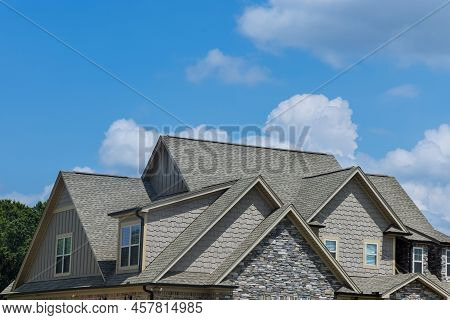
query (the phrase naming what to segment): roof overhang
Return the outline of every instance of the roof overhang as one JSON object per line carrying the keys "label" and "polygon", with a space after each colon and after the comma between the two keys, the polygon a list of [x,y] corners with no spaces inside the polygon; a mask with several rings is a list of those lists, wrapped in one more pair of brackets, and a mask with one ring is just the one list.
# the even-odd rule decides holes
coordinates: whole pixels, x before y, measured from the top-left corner
{"label": "roof overhang", "polygon": [[391,294],[395,293],[395,292],[416,280],[420,282],[427,287],[441,296],[443,299],[448,300],[449,298],[448,292],[443,288],[434,282],[429,279],[425,276],[421,274],[417,274],[398,285],[392,288],[381,294],[382,299],[387,299],[389,298]]}
{"label": "roof overhang", "polygon": [[351,175],[325,200],[315,211],[307,220],[309,224],[321,211],[342,189],[345,185],[355,177],[359,178],[368,194],[380,209],[381,211],[386,217],[389,220],[402,232],[409,233],[408,229],[402,222],[376,188],[360,167],[356,167]]}

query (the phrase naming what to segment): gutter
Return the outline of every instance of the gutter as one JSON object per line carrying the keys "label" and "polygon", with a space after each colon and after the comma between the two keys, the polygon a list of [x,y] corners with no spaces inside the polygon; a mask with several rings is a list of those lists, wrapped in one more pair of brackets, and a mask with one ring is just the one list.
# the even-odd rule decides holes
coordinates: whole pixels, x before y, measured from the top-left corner
{"label": "gutter", "polygon": [[153,290],[151,290],[147,289],[147,285],[144,285],[143,288],[143,290],[149,294],[149,299],[147,300],[154,300],[154,294]]}
{"label": "gutter", "polygon": [[139,264],[138,268],[139,272],[142,272],[142,263],[144,251],[144,242],[143,244],[144,238],[144,233],[145,221],[143,216],[138,213],[141,211],[141,208],[137,207],[134,212],[135,216],[140,219],[141,224],[140,231],[140,249]]}

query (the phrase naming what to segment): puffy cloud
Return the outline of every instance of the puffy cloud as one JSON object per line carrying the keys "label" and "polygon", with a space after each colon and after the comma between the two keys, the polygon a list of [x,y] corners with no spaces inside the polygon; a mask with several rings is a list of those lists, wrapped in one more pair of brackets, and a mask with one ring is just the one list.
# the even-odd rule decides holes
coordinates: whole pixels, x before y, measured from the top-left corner
{"label": "puffy cloud", "polygon": [[252,65],[247,61],[242,58],[226,55],[218,49],[211,49],[204,58],[198,61],[195,65],[191,66],[186,69],[186,75],[189,81],[194,82],[200,82],[208,78],[216,78],[225,83],[230,84],[241,84],[252,85],[269,80],[268,79],[268,69],[256,65]]}
{"label": "puffy cloud", "polygon": [[297,133],[301,133],[306,127],[310,128],[302,147],[306,150],[319,151],[332,153],[342,158],[346,158],[353,159],[357,144],[356,140],[358,136],[357,131],[357,126],[351,121],[352,111],[347,101],[339,97],[332,100],[322,95],[312,95],[304,94],[302,95],[296,95],[282,102],[269,114],[266,124],[266,129],[272,126],[278,126],[287,130],[294,128]]}
{"label": "puffy cloud", "polygon": [[441,183],[450,183],[450,129],[447,124],[443,124],[438,128],[425,131],[423,139],[418,142],[411,150],[406,150],[401,148],[388,152],[382,159],[376,160],[366,156],[360,156],[359,158],[364,165],[370,170],[376,170],[395,175],[404,180],[425,181],[433,181]]}
{"label": "puffy cloud", "polygon": [[411,150],[398,149],[388,152],[382,159],[374,159],[366,155],[358,155],[357,160],[367,171],[387,173],[396,176],[400,181],[419,208],[424,211],[431,220],[439,224],[438,227],[443,230],[450,230],[450,128],[446,123],[437,128],[425,131],[423,139],[419,141]]}
{"label": "puffy cloud", "polygon": [[[400,0],[396,1],[380,0],[359,1],[355,0],[318,0],[314,1],[306,0],[267,0],[264,4],[248,6],[238,19],[238,28],[242,34],[248,37],[259,46],[271,49],[289,47],[309,51],[331,65],[340,66],[349,60],[366,54],[390,38],[414,23],[443,3],[439,0],[421,1],[414,1]],[[450,42],[442,39],[447,39],[446,30],[450,30],[450,21],[447,14],[442,11],[437,13],[396,40],[382,50],[388,56],[393,57],[402,63],[410,63],[419,62],[434,66],[450,66]]]}
{"label": "puffy cloud", "polygon": [[91,173],[95,173],[94,169],[91,168],[87,166],[82,167],[78,166],[75,167],[71,170],[77,172]]}
{"label": "puffy cloud", "polygon": [[48,185],[46,186],[45,186],[42,192],[34,194],[24,194],[16,192],[12,192],[8,194],[0,195],[0,199],[7,199],[16,201],[32,206],[36,204],[37,202],[42,201],[42,202],[47,201],[53,187],[53,185]]}
{"label": "puffy cloud", "polygon": [[[159,133],[155,129],[150,130],[138,125],[133,119],[121,119],[113,122],[107,131],[99,151],[101,161],[105,166],[119,170],[128,169],[137,170],[136,174],[140,174],[145,167],[148,160],[159,137]],[[183,137],[207,140],[228,141],[228,136],[226,132],[222,130],[209,127],[204,125],[193,128],[186,128],[184,127],[179,130],[174,129],[171,134]]]}
{"label": "puffy cloud", "polygon": [[406,98],[414,98],[418,96],[419,94],[419,90],[414,86],[410,84],[405,84],[403,85],[397,86],[390,89],[386,91],[386,94],[390,96]]}
{"label": "puffy cloud", "polygon": [[155,131],[146,129],[137,125],[135,121],[131,119],[119,119],[112,123],[105,134],[105,137],[99,151],[100,159],[101,163],[108,167],[122,167],[134,169],[143,169],[143,165],[147,160],[158,138],[159,134]]}

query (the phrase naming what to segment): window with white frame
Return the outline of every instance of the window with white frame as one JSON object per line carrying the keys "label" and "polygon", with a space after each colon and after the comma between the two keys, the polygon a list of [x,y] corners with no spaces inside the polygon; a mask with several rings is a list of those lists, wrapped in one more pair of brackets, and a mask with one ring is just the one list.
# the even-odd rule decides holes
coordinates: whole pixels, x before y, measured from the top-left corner
{"label": "window with white frame", "polygon": [[365,243],[365,265],[372,266],[377,266],[378,264],[378,243],[374,243],[368,242],[369,243]]}
{"label": "window with white frame", "polygon": [[72,241],[72,234],[65,234],[63,235],[58,235],[56,241],[56,258],[55,275],[65,275],[70,274],[71,266]]}
{"label": "window with white frame", "polygon": [[447,249],[446,252],[446,272],[447,278],[450,278],[450,249]]}
{"label": "window with white frame", "polygon": [[126,225],[121,227],[120,236],[120,267],[123,268],[137,267],[139,263],[140,247],[140,239],[141,227],[138,223],[134,225]]}
{"label": "window with white frame", "polygon": [[326,246],[328,250],[335,259],[337,258],[337,241],[335,240],[330,240],[326,239],[325,242],[325,246]]}
{"label": "window with white frame", "polygon": [[413,254],[412,269],[413,273],[423,273],[423,248],[419,247],[413,247]]}

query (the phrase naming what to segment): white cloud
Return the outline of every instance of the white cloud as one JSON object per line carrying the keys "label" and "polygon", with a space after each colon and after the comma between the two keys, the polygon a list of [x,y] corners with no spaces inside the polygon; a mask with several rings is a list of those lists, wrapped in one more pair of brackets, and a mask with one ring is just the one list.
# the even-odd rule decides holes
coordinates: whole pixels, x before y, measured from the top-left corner
{"label": "white cloud", "polygon": [[142,170],[142,164],[146,162],[158,138],[159,134],[154,131],[147,131],[145,128],[138,126],[134,120],[119,119],[112,123],[106,133],[99,152],[101,163],[108,167],[122,167],[134,169],[141,168]]}
{"label": "white cloud", "polygon": [[347,101],[339,97],[331,100],[322,95],[296,95],[280,103],[268,116],[266,126],[278,126],[286,128],[295,128],[299,134],[306,127],[311,127],[309,132],[302,149],[332,153],[342,158],[354,158],[354,153],[357,147],[357,126],[351,121],[352,111]]}
{"label": "white cloud", "polygon": [[47,185],[42,192],[35,194],[24,194],[16,192],[12,192],[8,194],[2,195],[0,195],[0,199],[7,199],[16,201],[32,206],[36,204],[37,202],[42,201],[42,202],[47,201],[53,187],[53,185]]}
{"label": "white cloud", "polygon": [[[159,137],[159,133],[155,130],[146,130],[144,127],[140,126],[133,120],[120,119],[113,122],[107,131],[99,151],[101,161],[105,166],[120,170],[127,169],[137,170],[137,175],[144,169],[147,162]],[[180,131],[176,131],[171,134],[183,137],[207,140],[228,141],[227,132],[212,128],[205,125],[201,125],[194,128],[184,128]]]}
{"label": "white cloud", "polygon": [[386,91],[386,94],[390,96],[406,98],[414,98],[418,96],[419,94],[419,90],[413,85],[409,84],[405,84],[403,85],[397,86],[390,89]]}
{"label": "white cloud", "polygon": [[71,170],[76,172],[91,173],[95,173],[94,169],[91,168],[87,166],[79,167],[81,166],[77,166],[75,167]]}
{"label": "white cloud", "polygon": [[427,213],[428,217],[434,217],[435,221],[439,221],[441,229],[450,229],[450,128],[446,123],[437,128],[425,131],[423,139],[419,141],[411,150],[399,149],[388,152],[382,159],[374,159],[366,155],[358,155],[357,160],[367,171],[384,173],[393,175],[397,177],[420,209]]}
{"label": "white cloud", "polygon": [[370,170],[380,170],[385,173],[394,174],[403,180],[435,181],[441,183],[450,183],[450,128],[447,124],[443,124],[438,128],[425,131],[424,138],[417,143],[411,150],[406,150],[401,148],[388,152],[382,159],[376,160],[366,156],[360,156],[360,160]]}
{"label": "white cloud", "polygon": [[189,81],[194,82],[200,82],[208,78],[216,78],[225,83],[232,84],[241,84],[252,85],[269,80],[268,79],[268,73],[267,69],[256,65],[252,65],[243,58],[226,55],[218,49],[211,49],[204,58],[198,61],[195,65],[191,66],[186,69],[186,75]]}
{"label": "white cloud", "polygon": [[[248,6],[238,19],[238,28],[240,32],[261,47],[270,49],[290,47],[309,51],[333,66],[340,66],[371,51],[376,47],[418,20],[442,3],[440,0],[420,1],[396,0],[398,1],[378,0],[359,1],[355,0],[267,0],[264,4]],[[386,56],[393,57],[401,63],[410,63],[419,62],[434,66],[450,66],[450,43],[447,39],[447,32],[450,28],[450,21],[447,7],[413,29],[392,43],[382,51]]]}

